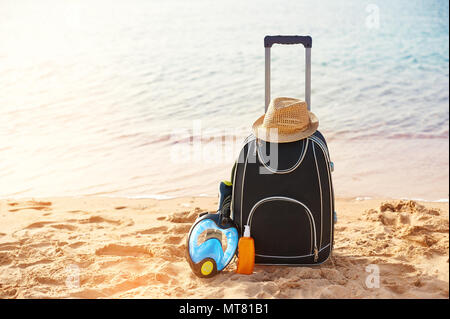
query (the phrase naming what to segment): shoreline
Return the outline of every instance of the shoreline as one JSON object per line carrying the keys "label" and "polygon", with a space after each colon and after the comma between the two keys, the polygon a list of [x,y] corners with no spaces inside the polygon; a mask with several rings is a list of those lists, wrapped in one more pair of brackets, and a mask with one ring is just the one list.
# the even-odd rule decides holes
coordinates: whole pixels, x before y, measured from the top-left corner
{"label": "shoreline", "polygon": [[[196,145],[187,143],[182,144],[149,144],[149,149],[135,154],[134,162],[120,161],[120,154],[113,153],[116,159],[109,165],[98,167],[101,162],[88,162],[83,158],[79,160],[82,164],[66,162],[74,169],[55,172],[53,163],[47,163],[46,167],[41,167],[34,162],[22,162],[25,168],[20,174],[10,174],[5,177],[1,198],[54,197],[72,196],[76,194],[83,196],[97,196],[164,199],[191,196],[213,196],[217,194],[219,181],[230,179],[231,168],[237,157],[240,146],[226,153],[227,145],[205,144],[203,151],[215,147],[219,147],[217,151],[211,151],[210,157],[195,159]],[[436,201],[449,199],[448,181],[449,177],[448,139],[436,140],[346,140],[331,139],[328,146],[335,169],[333,173],[333,181],[336,198],[348,197],[393,198],[403,198]],[[186,148],[187,158],[183,161],[173,161],[168,152],[172,154],[173,145]],[[13,170],[16,164],[12,162],[4,168]],[[171,171],[170,175],[161,175],[161,171]]]}
{"label": "shoreline", "polygon": [[[82,195],[62,196],[11,196],[0,197],[0,201],[17,200],[17,201],[34,200],[60,199],[75,198],[87,198],[91,199],[100,198],[131,200],[150,200],[165,201],[187,199],[195,198],[193,199],[204,198],[215,199],[219,195],[204,194],[188,195],[172,196],[156,194],[157,195],[92,195],[80,194]],[[378,197],[364,196],[339,196],[335,197],[336,202],[342,200],[345,201],[369,201],[373,200],[382,201],[393,201],[397,200],[412,201],[428,203],[449,203],[449,198],[431,199],[417,198],[401,197],[397,198],[385,196]]]}
{"label": "shoreline", "polygon": [[[254,274],[249,276],[235,274],[235,260],[221,273],[210,280],[200,279],[193,274],[184,257],[186,236],[193,222],[201,211],[215,211],[218,198],[206,197],[186,197],[166,200],[95,197],[61,197],[18,200],[0,200],[0,298],[336,298],[448,298],[448,203],[438,203],[375,199],[358,200],[338,198],[336,204],[338,221],[335,227],[335,247],[332,257],[323,265],[311,267],[298,267],[256,266]],[[380,273],[380,288],[368,288],[366,282],[368,265],[376,265]]]}

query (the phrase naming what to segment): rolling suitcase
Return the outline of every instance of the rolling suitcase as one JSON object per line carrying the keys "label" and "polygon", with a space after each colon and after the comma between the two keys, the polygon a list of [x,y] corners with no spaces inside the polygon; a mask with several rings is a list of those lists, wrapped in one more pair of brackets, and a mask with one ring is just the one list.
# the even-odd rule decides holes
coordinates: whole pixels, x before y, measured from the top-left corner
{"label": "rolling suitcase", "polygon": [[[248,225],[255,242],[255,264],[311,265],[323,263],[331,255],[334,233],[334,196],[331,173],[333,169],[325,139],[317,130],[313,135],[298,141],[287,143],[271,143],[260,140],[251,135],[246,140],[234,168],[231,210],[232,218],[243,235],[244,225]],[[308,108],[311,109],[311,55],[312,39],[308,36],[266,36],[264,40],[265,52],[265,109],[267,110],[270,100],[270,51],[273,44],[303,44],[306,50],[305,97]],[[270,166],[270,149],[276,148],[278,152],[277,165]]]}

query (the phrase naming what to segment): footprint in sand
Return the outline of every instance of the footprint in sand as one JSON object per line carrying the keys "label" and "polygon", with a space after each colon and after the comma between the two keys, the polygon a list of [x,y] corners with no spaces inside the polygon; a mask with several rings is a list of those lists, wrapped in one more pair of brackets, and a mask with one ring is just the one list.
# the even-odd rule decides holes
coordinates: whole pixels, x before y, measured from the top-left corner
{"label": "footprint in sand", "polygon": [[77,214],[80,214],[78,213],[85,214],[89,214],[89,213],[84,211],[78,210],[71,210],[67,212]]}
{"label": "footprint in sand", "polygon": [[75,249],[83,246],[87,244],[88,243],[81,241],[77,241],[79,242],[72,243],[68,245],[70,248],[74,248]]}
{"label": "footprint in sand", "polygon": [[106,218],[96,215],[97,216],[92,216],[88,218],[84,219],[73,219],[65,220],[70,223],[87,224],[98,224],[105,223],[117,226],[123,225],[128,226],[133,226],[135,222],[131,219],[125,220],[115,220]]}
{"label": "footprint in sand", "polygon": [[51,206],[52,204],[52,202],[36,201],[28,201],[30,202],[26,202],[31,205],[47,206]]}
{"label": "footprint in sand", "polygon": [[27,207],[12,209],[8,210],[11,212],[15,212],[28,209],[38,210],[42,211],[40,210],[51,210],[50,208],[43,206],[29,206],[31,207]]}
{"label": "footprint in sand", "polygon": [[43,258],[34,261],[28,262],[21,262],[17,264],[17,267],[22,268],[26,268],[32,266],[44,264],[50,264],[54,262],[54,259],[52,258]]}
{"label": "footprint in sand", "polygon": [[165,243],[170,244],[180,244],[182,240],[183,240],[185,236],[170,236],[165,239],[164,240]]}
{"label": "footprint in sand", "polygon": [[[9,209],[10,212],[17,212],[23,210],[30,209],[43,211],[41,210],[51,210],[52,202],[36,201],[29,201],[25,203],[26,206],[14,208],[15,209]],[[8,203],[9,206],[15,207],[21,204],[15,202],[11,203]]]}
{"label": "footprint in sand", "polygon": [[66,230],[73,231],[77,230],[77,227],[72,225],[66,224],[56,224],[54,225],[50,225],[50,227],[57,229],[62,229]]}
{"label": "footprint in sand", "polygon": [[157,227],[153,227],[148,229],[142,230],[135,232],[135,234],[153,235],[163,233],[167,231],[168,229],[168,227],[166,226],[161,226]]}
{"label": "footprint in sand", "polygon": [[2,266],[9,265],[12,261],[13,259],[10,253],[0,253],[0,266]]}
{"label": "footprint in sand", "polygon": [[159,257],[169,261],[173,261],[177,260],[181,258],[184,259],[185,257],[185,244],[177,244],[179,245],[171,244],[165,244],[158,250],[159,252]]}
{"label": "footprint in sand", "polygon": [[165,218],[169,221],[173,223],[193,223],[197,218],[199,214],[200,210],[199,208],[196,208],[194,212],[185,212],[175,213]]}
{"label": "footprint in sand", "polygon": [[179,234],[188,234],[189,231],[192,226],[190,222],[189,224],[179,225],[172,226],[169,231],[170,233]]}
{"label": "footprint in sand", "polygon": [[120,256],[135,256],[133,257],[145,256],[152,257],[153,255],[151,250],[143,246],[132,246],[113,244],[109,244],[97,250],[96,249],[95,254],[99,256],[105,255]]}
{"label": "footprint in sand", "polygon": [[0,244],[0,251],[6,251],[15,250],[20,248],[22,244],[22,242],[18,241],[16,242],[9,242]]}
{"label": "footprint in sand", "polygon": [[379,265],[381,275],[386,274],[388,274],[392,276],[399,276],[408,273],[412,273],[417,271],[416,267],[410,264],[402,263],[388,263],[390,264],[385,264]]}
{"label": "footprint in sand", "polygon": [[40,228],[50,224],[55,223],[51,221],[42,221],[40,222],[36,222],[31,224],[24,228],[25,229],[27,229]]}
{"label": "footprint in sand", "polygon": [[113,220],[104,218],[100,216],[92,216],[92,217],[85,219],[77,221],[82,224],[93,223],[108,223],[116,225],[120,225],[121,223],[121,221],[117,220]]}

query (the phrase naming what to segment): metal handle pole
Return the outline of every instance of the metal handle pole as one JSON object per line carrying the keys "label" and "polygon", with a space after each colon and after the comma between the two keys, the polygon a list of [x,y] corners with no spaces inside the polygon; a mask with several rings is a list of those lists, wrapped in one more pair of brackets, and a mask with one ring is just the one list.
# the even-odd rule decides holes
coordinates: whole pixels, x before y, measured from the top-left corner
{"label": "metal handle pole", "polygon": [[270,102],[270,58],[271,60],[270,53],[270,47],[266,47],[265,50],[265,110],[266,112]]}
{"label": "metal handle pole", "polygon": [[311,48],[306,48],[305,53],[305,99],[307,104],[308,110],[311,110]]}
{"label": "metal handle pole", "polygon": [[305,100],[307,104],[308,110],[311,110],[311,54],[312,40],[310,36],[266,36],[264,40],[265,52],[265,112],[270,104],[270,76],[271,78],[270,69],[270,50],[271,46],[275,43],[284,44],[303,44],[305,48]]}

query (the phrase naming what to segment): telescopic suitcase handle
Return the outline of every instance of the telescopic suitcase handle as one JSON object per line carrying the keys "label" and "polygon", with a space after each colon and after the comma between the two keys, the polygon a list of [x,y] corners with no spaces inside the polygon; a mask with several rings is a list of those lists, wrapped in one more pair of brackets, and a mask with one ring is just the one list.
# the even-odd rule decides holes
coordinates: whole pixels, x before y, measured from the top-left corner
{"label": "telescopic suitcase handle", "polygon": [[270,102],[270,50],[273,44],[302,44],[305,48],[305,99],[307,104],[308,110],[311,110],[311,56],[312,38],[309,36],[283,36],[280,35],[276,36],[267,36],[264,38],[265,56],[265,111],[267,111],[268,106]]}

